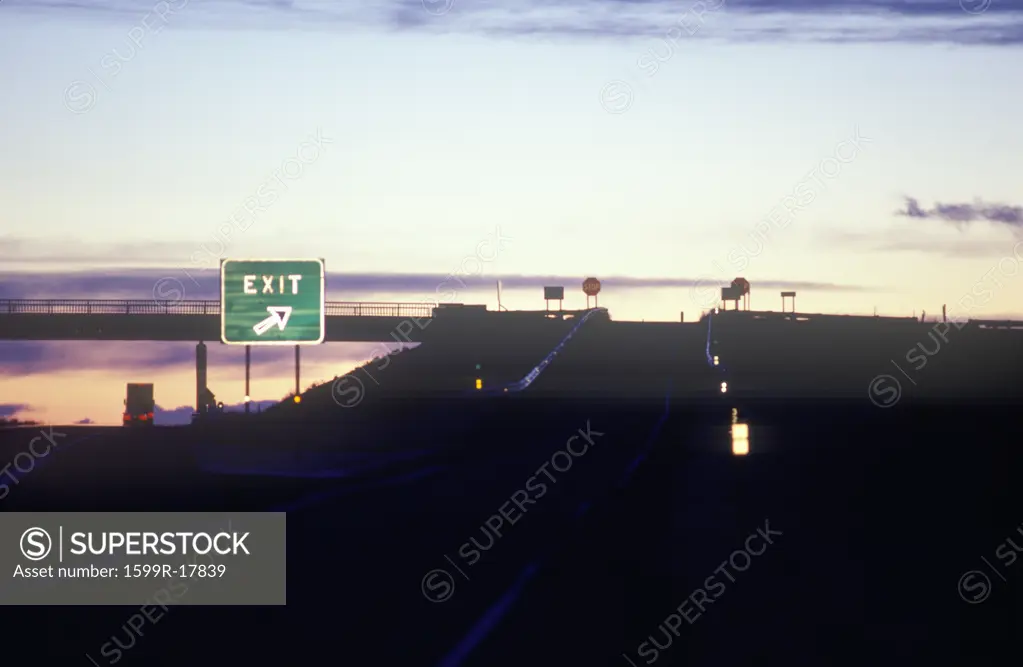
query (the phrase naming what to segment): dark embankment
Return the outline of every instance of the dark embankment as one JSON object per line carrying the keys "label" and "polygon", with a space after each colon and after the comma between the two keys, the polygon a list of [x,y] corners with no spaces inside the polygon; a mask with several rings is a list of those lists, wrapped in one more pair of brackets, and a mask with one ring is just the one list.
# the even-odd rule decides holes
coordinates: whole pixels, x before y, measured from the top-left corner
{"label": "dark embankment", "polygon": [[[381,389],[393,370],[393,387],[345,409],[330,385],[308,391],[301,402],[250,418],[185,429],[109,433],[91,443],[96,449],[33,490],[29,480],[5,501],[20,508],[283,509],[289,513],[288,607],[278,609],[174,608],[132,641],[124,626],[133,609],[20,610],[7,624],[10,633],[49,656],[111,663],[99,650],[113,636],[134,644],[124,660],[173,665],[204,660],[314,661],[412,665],[695,665],[919,663],[988,664],[1011,652],[1023,571],[993,556],[1022,520],[1017,489],[1023,458],[1011,426],[1021,403],[1011,390],[1017,338],[983,331],[941,372],[953,341],[920,372],[934,371],[934,395],[906,396],[882,409],[868,396],[874,361],[923,333],[911,324],[864,323],[861,330],[803,322],[729,322],[722,317],[711,330],[722,365],[707,363],[707,323],[653,325],[595,320],[584,325],[526,390],[494,395],[470,389],[478,357],[484,371],[508,357],[507,375],[529,372],[571,328],[564,321],[530,339],[531,325],[513,335],[487,334],[485,348],[470,348],[476,335],[403,352],[377,375]],[[991,599],[970,605],[959,588],[963,574],[986,567],[983,557],[1002,567],[1003,581],[989,571]],[[731,410],[750,427],[750,455],[731,455]],[[210,473],[211,464],[289,472],[290,476]],[[985,387],[991,381],[1006,391],[972,394],[955,387]],[[296,472],[346,470],[352,474],[317,478]],[[423,391],[428,368],[444,391]],[[82,487],[80,469],[106,480]],[[114,453],[134,463],[105,462]],[[1009,369],[986,375],[1000,361]],[[45,641],[60,626],[60,641]]]}

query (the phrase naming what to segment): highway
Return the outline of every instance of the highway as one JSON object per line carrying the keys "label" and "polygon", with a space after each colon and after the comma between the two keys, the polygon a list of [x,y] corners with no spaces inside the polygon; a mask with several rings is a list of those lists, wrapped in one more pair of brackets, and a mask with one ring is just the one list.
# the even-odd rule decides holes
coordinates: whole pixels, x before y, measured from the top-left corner
{"label": "highway", "polygon": [[[192,608],[181,614],[180,631],[189,641],[152,642],[154,655],[184,659],[208,654],[238,655],[242,644],[250,657],[294,658],[296,649],[311,659],[327,650],[365,659],[386,658],[401,664],[435,664],[460,643],[476,622],[536,558],[562,542],[584,506],[601,504],[629,466],[644,450],[664,408],[663,403],[641,410],[615,412],[611,406],[565,404],[540,407],[514,398],[508,401],[495,421],[469,435],[456,457],[446,453],[445,462],[339,483],[305,484],[302,495],[265,480],[249,487],[236,476],[205,492],[189,478],[175,494],[155,490],[151,483],[143,496],[139,487],[101,490],[91,483],[80,508],[99,509],[128,501],[133,509],[184,509],[201,492],[212,507],[280,509],[289,512],[289,603],[287,610],[240,610],[234,621],[249,619],[257,626],[222,621],[223,612]],[[77,621],[69,632],[82,639],[83,651],[119,625],[118,614],[68,612]],[[424,577],[441,567],[455,578],[452,598],[437,603],[424,596]],[[29,490],[27,484],[10,497],[7,510],[37,508],[34,497],[53,497],[51,483]],[[413,628],[400,642],[388,641],[382,631],[398,626]],[[474,536],[482,547],[478,562],[464,546]],[[431,579],[425,585],[430,595],[444,594],[441,579]],[[307,637],[302,646],[280,642],[280,634]],[[504,526],[496,524],[502,508],[510,518]],[[486,535],[488,520],[501,536]],[[461,575],[446,557],[453,559],[465,573]],[[594,443],[578,437],[580,428]],[[148,648],[140,643],[140,660]]]}
{"label": "highway", "polygon": [[[204,660],[314,661],[435,666],[857,664],[882,654],[910,663],[951,658],[959,664],[991,664],[1014,633],[1013,589],[1018,596],[1023,569],[985,605],[966,605],[956,591],[956,583],[1023,520],[1011,499],[1023,458],[999,437],[1006,418],[1005,407],[959,408],[954,420],[947,405],[886,412],[864,400],[860,406],[807,401],[789,407],[742,401],[740,413],[754,415],[751,456],[732,456],[728,431],[733,400],[716,389],[722,371],[708,365],[700,328],[643,329],[634,323],[596,322],[584,325],[526,391],[365,404],[382,428],[337,430],[357,413],[333,405],[333,415],[292,427],[287,443],[295,464],[288,475],[217,474],[189,443],[224,433],[157,428],[144,437],[121,429],[79,429],[1,502],[4,509],[180,509],[288,511],[288,606],[284,608],[178,608],[131,641],[122,627],[131,609],[23,609],[8,630],[27,641],[41,640],[55,623],[78,653],[47,656],[103,662],[98,649],[113,636],[135,643],[129,657],[140,664],[179,664]],[[17,447],[32,429],[6,432],[5,452]],[[322,458],[331,438],[346,454]],[[323,395],[288,410],[317,405]],[[235,442],[255,438],[243,429]],[[301,471],[332,470],[318,477]]]}

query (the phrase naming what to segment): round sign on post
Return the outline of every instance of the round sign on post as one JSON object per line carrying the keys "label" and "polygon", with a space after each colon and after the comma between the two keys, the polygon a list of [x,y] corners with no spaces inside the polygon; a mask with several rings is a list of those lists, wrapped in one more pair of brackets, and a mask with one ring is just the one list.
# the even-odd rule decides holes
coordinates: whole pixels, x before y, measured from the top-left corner
{"label": "round sign on post", "polygon": [[600,291],[601,287],[600,281],[593,277],[591,277],[584,280],[582,287],[584,292],[587,296],[587,307],[589,307],[590,298],[593,297],[594,301],[594,307],[598,306],[597,296]]}

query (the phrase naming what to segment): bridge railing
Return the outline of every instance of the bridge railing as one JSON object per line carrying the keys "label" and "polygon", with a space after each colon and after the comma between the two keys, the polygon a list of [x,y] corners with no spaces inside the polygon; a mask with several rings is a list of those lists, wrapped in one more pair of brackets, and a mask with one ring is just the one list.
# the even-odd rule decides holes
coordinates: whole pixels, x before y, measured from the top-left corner
{"label": "bridge railing", "polygon": [[138,314],[215,315],[219,314],[219,301],[214,300],[177,302],[173,301],[141,300],[86,300],[64,299],[13,299],[0,301],[0,314]]}
{"label": "bridge railing", "polygon": [[325,311],[327,316],[368,316],[429,318],[433,316],[434,305],[429,303],[396,303],[374,302],[325,302]]}
{"label": "bridge railing", "polygon": [[[59,314],[90,315],[113,314],[146,315],[162,314],[171,315],[220,315],[220,302],[216,300],[192,300],[175,302],[171,300],[85,300],[63,299],[0,299],[0,314]],[[429,303],[340,302],[325,302],[325,312],[327,316],[405,317],[420,318],[432,317],[433,305]]]}

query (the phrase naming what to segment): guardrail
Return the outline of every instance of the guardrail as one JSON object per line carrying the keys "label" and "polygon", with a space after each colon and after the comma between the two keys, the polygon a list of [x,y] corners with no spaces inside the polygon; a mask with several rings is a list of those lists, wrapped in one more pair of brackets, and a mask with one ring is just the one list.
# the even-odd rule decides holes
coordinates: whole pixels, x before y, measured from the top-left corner
{"label": "guardrail", "polygon": [[1007,320],[1002,320],[998,321],[992,320],[970,320],[967,322],[981,329],[1009,329],[1014,330],[1019,329],[1023,329],[1023,321]]}
{"label": "guardrail", "polygon": [[325,315],[330,316],[387,317],[402,317],[429,318],[433,316],[434,305],[427,303],[395,303],[373,302],[325,302]]}
{"label": "guardrail", "polygon": [[707,335],[705,352],[708,365],[713,367],[713,355],[711,354],[712,340],[712,329],[713,315],[715,311],[709,311],[706,316],[707,326]]}
{"label": "guardrail", "polygon": [[496,388],[483,393],[489,394],[521,392],[528,388],[553,361],[556,356],[562,351],[564,347],[585,323],[592,317],[600,313],[608,314],[607,308],[599,307],[586,311],[578,322],[548,355],[524,377],[501,388]]}
{"label": "guardrail", "polygon": [[[63,299],[1,299],[0,304],[0,314],[106,315],[113,314],[142,315],[220,315],[220,300],[161,301],[155,299],[145,300],[85,300]],[[343,302],[325,302],[325,312],[326,316],[382,317],[403,317],[426,318],[432,317],[434,305],[429,303]]]}

